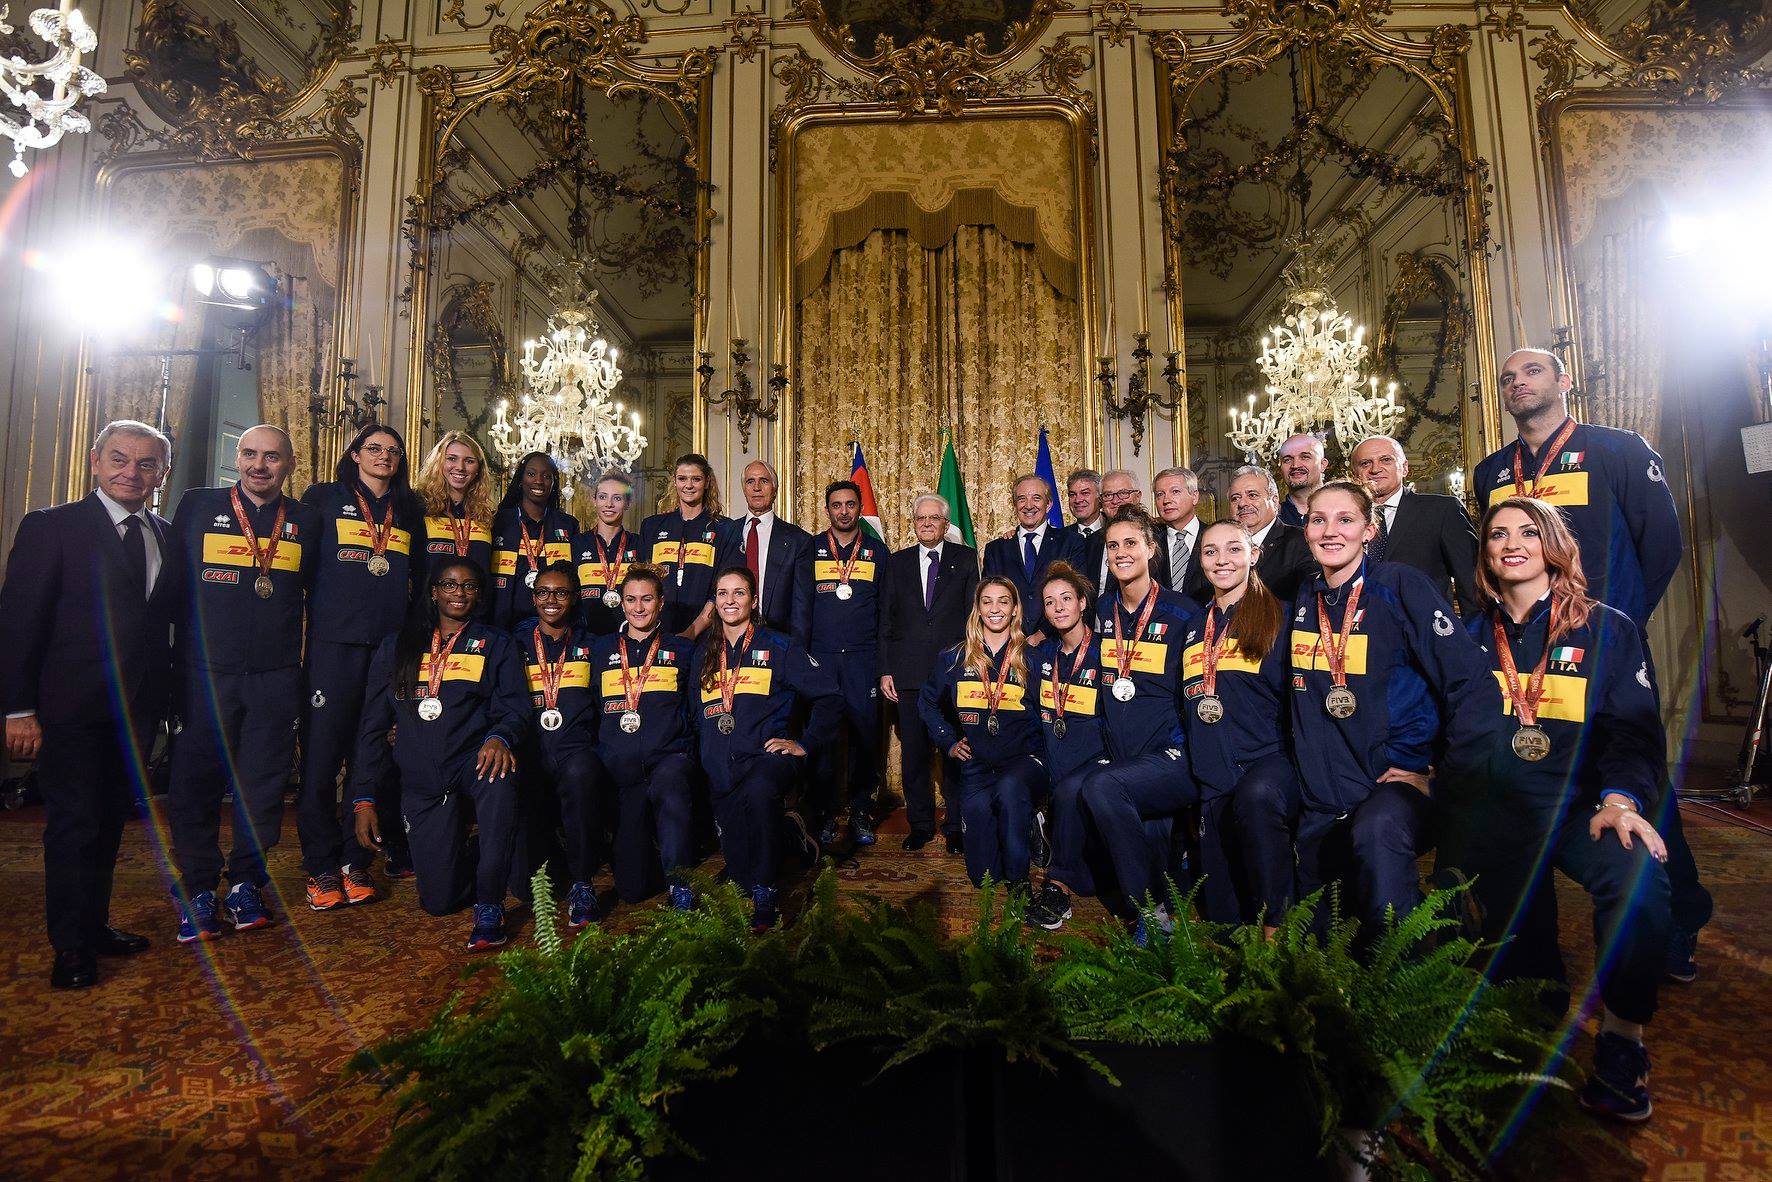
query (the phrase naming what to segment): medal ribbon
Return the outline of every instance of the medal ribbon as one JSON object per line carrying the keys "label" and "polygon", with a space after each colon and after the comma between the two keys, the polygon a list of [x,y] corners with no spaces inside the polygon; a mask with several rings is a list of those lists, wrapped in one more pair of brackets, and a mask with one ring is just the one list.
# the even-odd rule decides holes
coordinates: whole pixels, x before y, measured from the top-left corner
{"label": "medal ribbon", "polygon": [[544,708],[556,709],[563,679],[567,655],[570,648],[570,634],[563,640],[560,657],[557,662],[551,662],[546,658],[542,629],[538,624],[533,633],[534,651],[541,679]]}
{"label": "medal ribbon", "polygon": [[1512,465],[1515,495],[1520,496],[1536,495],[1537,486],[1545,476],[1549,468],[1574,431],[1577,423],[1570,417],[1541,454],[1536,474],[1534,475],[1530,489],[1525,485],[1523,466],[1524,440],[1517,440]]}
{"label": "medal ribbon", "polygon": [[1143,633],[1153,612],[1158,595],[1158,585],[1154,582],[1139,611],[1131,637],[1126,636],[1120,624],[1120,618],[1123,610],[1119,598],[1115,598],[1115,615],[1116,631],[1120,633],[1116,653],[1116,680],[1129,677],[1135,654],[1137,640]]}
{"label": "medal ribbon", "polygon": [[1345,688],[1347,681],[1345,653],[1352,633],[1363,586],[1363,578],[1355,582],[1349,594],[1341,629],[1338,633],[1332,629],[1322,594],[1317,594],[1317,610],[1319,626],[1319,643],[1328,661],[1334,687]]}
{"label": "medal ribbon", "polygon": [[605,590],[617,590],[620,573],[620,566],[625,547],[625,529],[618,529],[612,549],[613,559],[606,548],[600,535],[594,528],[592,532],[593,551],[602,570]]}
{"label": "medal ribbon", "polygon": [[457,557],[467,557],[472,536],[473,522],[467,517],[465,505],[451,504],[447,515],[454,541],[454,552]]}
{"label": "medal ribbon", "polygon": [[527,528],[527,518],[520,508],[518,514],[520,530],[520,543],[524,556],[528,559],[530,571],[541,571],[545,556],[545,526],[539,527],[537,535],[533,540]]}
{"label": "medal ribbon", "polygon": [[268,544],[261,550],[257,536],[252,526],[236,484],[230,488],[229,493],[235,518],[252,551],[254,563],[265,578],[270,576],[286,518],[287,500],[279,495],[278,508]]}
{"label": "medal ribbon", "polygon": [[622,680],[626,709],[637,713],[641,696],[657,655],[661,647],[662,628],[653,633],[648,650],[637,679],[632,677],[625,630],[618,638],[618,648],[622,669]]}
{"label": "medal ribbon", "polygon": [[447,656],[453,653],[455,642],[466,628],[464,626],[445,637],[441,629],[435,629],[431,648],[428,678],[427,697],[439,698]]}
{"label": "medal ribbon", "polygon": [[1221,637],[1216,637],[1215,617],[1213,609],[1209,607],[1203,636],[1203,662],[1204,672],[1203,683],[1205,696],[1216,696],[1216,677],[1219,661],[1227,647],[1226,642],[1230,639],[1228,616],[1225,634]]}
{"label": "medal ribbon", "polygon": [[1498,609],[1492,617],[1492,623],[1499,661],[1501,665],[1508,696],[1522,727],[1536,725],[1536,712],[1543,695],[1549,655],[1552,647],[1551,638],[1560,610],[1553,596],[1550,612],[1551,620],[1544,649],[1523,693],[1519,675]]}
{"label": "medal ribbon", "polygon": [[[722,642],[720,649],[720,662],[717,678],[725,712],[730,715],[735,715],[735,690],[739,674],[742,670],[729,670],[728,646]],[[755,633],[755,623],[748,625],[738,647],[741,653],[749,648]]]}
{"label": "medal ribbon", "polygon": [[[1058,721],[1064,719],[1068,698],[1068,688],[1076,677],[1089,647],[1087,637],[1079,644],[1069,672],[1061,678],[1055,678],[1056,691],[1054,699],[1054,720]],[[1054,662],[1054,672],[1062,671],[1062,651]]]}
{"label": "medal ribbon", "polygon": [[378,556],[384,556],[393,530],[394,520],[394,506],[392,497],[390,497],[385,521],[376,522],[370,505],[360,488],[353,491],[356,500],[370,533],[373,553]]}
{"label": "medal ribbon", "polygon": [[986,694],[989,716],[995,717],[1008,681],[1010,646],[1006,641],[999,659],[995,677],[990,676],[983,670],[979,670]]}
{"label": "medal ribbon", "polygon": [[847,560],[842,560],[839,555],[839,549],[834,530],[829,530],[826,535],[833,559],[837,559],[840,564],[838,578],[840,584],[849,582],[862,551],[861,538],[857,536],[852,553]]}

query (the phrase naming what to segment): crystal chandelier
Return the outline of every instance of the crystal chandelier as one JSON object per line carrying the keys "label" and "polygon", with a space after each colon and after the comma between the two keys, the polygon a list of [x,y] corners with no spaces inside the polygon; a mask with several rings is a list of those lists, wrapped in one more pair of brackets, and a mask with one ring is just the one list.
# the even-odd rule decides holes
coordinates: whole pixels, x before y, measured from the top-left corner
{"label": "crystal chandelier", "polygon": [[[56,144],[66,132],[83,133],[91,128],[87,118],[73,109],[80,99],[104,92],[107,84],[99,75],[79,64],[82,56],[96,50],[97,38],[72,0],[62,0],[59,9],[38,9],[29,18],[30,29],[54,51],[48,59],[34,64],[17,55],[0,57],[0,88],[23,115],[0,111],[0,132],[14,141],[14,158],[8,166],[13,176],[22,178],[28,170],[23,154],[27,148],[46,149]],[[7,21],[9,6],[0,4],[0,34],[11,36],[16,31]],[[50,83],[47,97],[37,89],[40,82]]]}
{"label": "crystal chandelier", "polygon": [[1400,413],[1393,382],[1381,396],[1377,379],[1364,373],[1369,350],[1364,338],[1366,330],[1336,306],[1328,291],[1321,247],[1305,235],[1287,241],[1296,254],[1284,273],[1287,289],[1282,320],[1269,328],[1258,364],[1266,381],[1267,404],[1256,411],[1257,394],[1249,394],[1247,409],[1231,408],[1230,442],[1251,458],[1272,461],[1287,438],[1298,434],[1329,431],[1349,449],[1365,436],[1388,433]]}
{"label": "crystal chandelier", "polygon": [[509,399],[501,399],[489,434],[495,449],[508,466],[514,466],[526,454],[536,451],[549,453],[559,466],[563,482],[592,481],[609,471],[629,469],[648,442],[639,432],[639,412],[628,412],[611,396],[622,377],[615,350],[603,338],[589,303],[597,294],[589,291],[585,299],[569,301],[548,320],[548,332],[542,340],[525,340],[521,371],[528,388],[513,408]]}

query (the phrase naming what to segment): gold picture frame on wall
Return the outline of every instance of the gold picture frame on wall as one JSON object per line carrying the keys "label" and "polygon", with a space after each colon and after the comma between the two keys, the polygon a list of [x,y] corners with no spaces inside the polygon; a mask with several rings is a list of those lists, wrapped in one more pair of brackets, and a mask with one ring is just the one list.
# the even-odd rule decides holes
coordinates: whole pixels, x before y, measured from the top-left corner
{"label": "gold picture frame on wall", "polygon": [[[1078,260],[1078,322],[1076,392],[1080,409],[1080,442],[1085,464],[1096,466],[1102,454],[1103,407],[1089,367],[1101,329],[1095,235],[1095,163],[1093,109],[1062,95],[981,100],[965,106],[959,120],[1052,120],[1060,125],[1069,150]],[[797,290],[792,244],[798,220],[795,187],[798,138],[811,128],[841,124],[902,124],[908,120],[955,124],[956,118],[932,113],[904,116],[885,104],[818,104],[800,106],[779,123],[772,253],[774,330],[782,343],[788,383],[772,436],[775,455],[788,455],[798,426],[799,360],[790,344],[797,339],[799,299],[805,294]],[[781,494],[785,504],[794,504],[797,490],[791,464],[781,474]]]}

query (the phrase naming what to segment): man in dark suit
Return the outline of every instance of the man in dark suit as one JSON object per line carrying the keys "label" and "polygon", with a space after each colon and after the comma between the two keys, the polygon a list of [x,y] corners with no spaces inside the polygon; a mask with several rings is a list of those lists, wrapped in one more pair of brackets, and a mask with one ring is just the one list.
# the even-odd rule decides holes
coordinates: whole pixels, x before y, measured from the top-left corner
{"label": "man in dark suit", "polygon": [[1005,577],[1017,587],[1021,599],[1023,628],[1029,645],[1036,645],[1044,638],[1045,624],[1041,591],[1047,568],[1056,560],[1072,561],[1075,539],[1065,531],[1049,524],[1051,493],[1044,478],[1031,474],[1018,477],[1013,489],[1013,504],[1018,525],[1011,536],[992,540],[984,548],[983,577]]}
{"label": "man in dark suit", "polygon": [[1189,597],[1197,603],[1204,603],[1211,594],[1199,555],[1200,522],[1195,512],[1199,498],[1197,477],[1191,469],[1177,465],[1159,472],[1152,482],[1155,506],[1162,524],[1157,531],[1157,553],[1151,564],[1152,575],[1162,585]]}
{"label": "man in dark suit", "polygon": [[170,670],[169,633],[178,593],[177,564],[169,553],[169,523],[146,508],[170,469],[170,441],[147,424],[125,420],[105,426],[88,456],[96,491],[78,501],[28,513],[19,525],[0,597],[0,693],[5,694],[7,747],[14,759],[35,759],[47,813],[44,837],[47,927],[55,955],[51,981],[56,988],[85,988],[97,983],[96,958],[146,950],[147,939],[109,926],[109,908],[115,860],[133,803],[147,797],[146,758],[165,710]]}
{"label": "man in dark suit", "polygon": [[1277,520],[1280,504],[1277,482],[1266,468],[1245,465],[1237,470],[1230,484],[1229,503],[1232,514],[1248,531],[1260,550],[1255,571],[1267,587],[1282,600],[1294,599],[1300,586],[1317,568],[1302,531]]}
{"label": "man in dark suit", "polygon": [[1412,492],[1403,487],[1410,467],[1400,442],[1388,436],[1372,436],[1357,444],[1350,458],[1350,469],[1371,491],[1380,516],[1380,533],[1368,546],[1368,557],[1374,560],[1400,562],[1424,571],[1443,591],[1451,584],[1449,593],[1460,615],[1467,617],[1482,609],[1474,578],[1478,547],[1475,527],[1462,502],[1453,496]]}
{"label": "man in dark suit", "polygon": [[[979,578],[977,551],[947,538],[949,508],[943,497],[924,494],[913,505],[913,525],[918,543],[890,555],[880,607],[881,690],[887,700],[897,704],[897,732],[901,745],[901,770],[910,832],[902,844],[906,850],[919,850],[933,838],[936,829],[934,795],[930,779],[930,759],[935,752],[917,710],[917,694],[933,671],[942,650],[962,641]],[[958,766],[944,759],[943,790],[945,814],[942,824],[950,853],[962,852],[959,812],[953,797],[959,778]]]}
{"label": "man in dark suit", "polygon": [[811,580],[811,536],[804,529],[780,518],[773,510],[777,492],[777,475],[769,463],[754,461],[745,467],[742,482],[747,511],[722,523],[715,571],[732,566],[747,566],[758,579],[759,615],[766,626],[786,635],[802,646],[809,644],[813,588]]}
{"label": "man in dark suit", "polygon": [[1142,494],[1132,473],[1125,469],[1112,469],[1103,476],[1101,497],[1102,515],[1099,527],[1087,537],[1073,562],[1083,574],[1094,582],[1097,596],[1105,594],[1109,587],[1109,579],[1105,555],[1105,527],[1117,512],[1126,505],[1141,505]]}

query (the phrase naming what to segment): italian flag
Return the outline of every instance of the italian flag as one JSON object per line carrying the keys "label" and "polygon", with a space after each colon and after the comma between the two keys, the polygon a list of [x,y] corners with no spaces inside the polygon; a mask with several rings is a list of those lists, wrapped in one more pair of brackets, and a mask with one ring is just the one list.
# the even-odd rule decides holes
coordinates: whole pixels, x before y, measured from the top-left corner
{"label": "italian flag", "polygon": [[861,510],[864,531],[883,544],[885,543],[881,521],[878,512],[875,495],[861,446],[858,441],[852,443],[852,466],[850,478],[861,490]]}
{"label": "italian flag", "polygon": [[1561,663],[1579,664],[1584,656],[1584,649],[1564,646],[1553,649],[1550,659],[1552,662]]}
{"label": "italian flag", "polygon": [[946,535],[948,540],[976,548],[976,540],[964,486],[959,467],[951,433],[944,429],[946,444],[941,464],[937,492],[949,504],[950,522]]}

